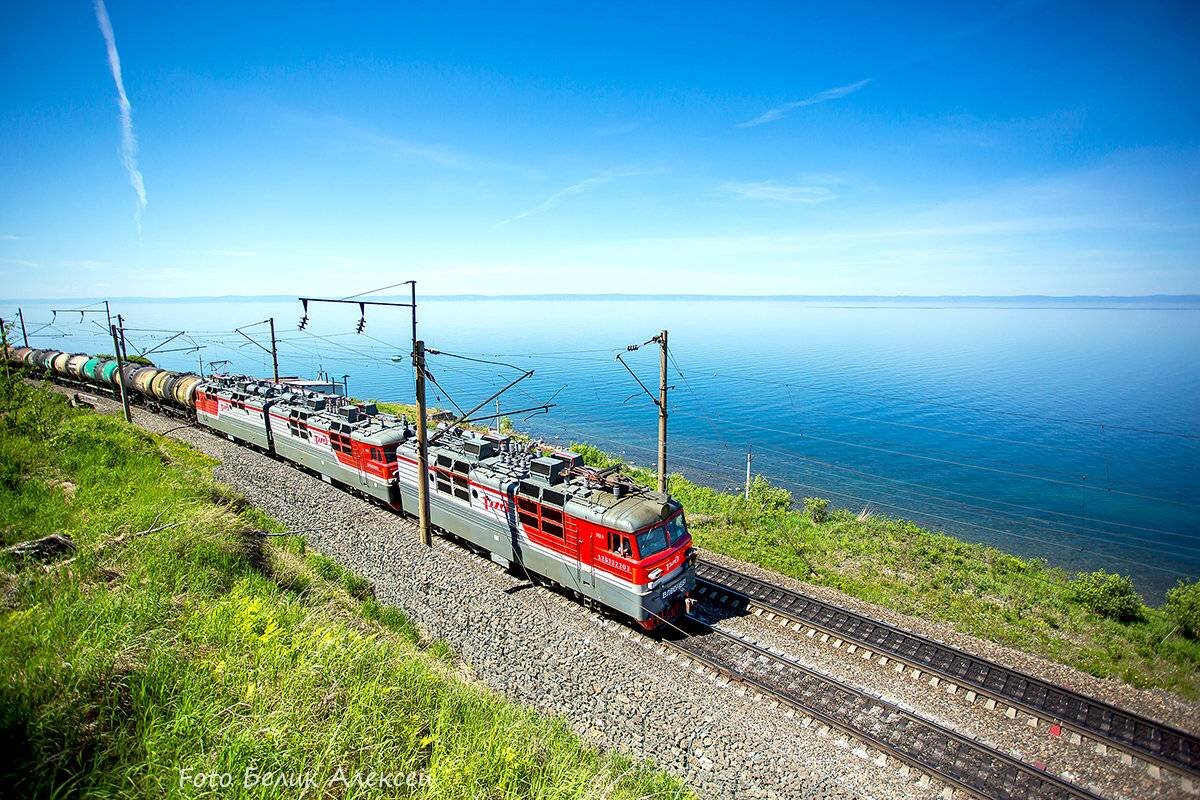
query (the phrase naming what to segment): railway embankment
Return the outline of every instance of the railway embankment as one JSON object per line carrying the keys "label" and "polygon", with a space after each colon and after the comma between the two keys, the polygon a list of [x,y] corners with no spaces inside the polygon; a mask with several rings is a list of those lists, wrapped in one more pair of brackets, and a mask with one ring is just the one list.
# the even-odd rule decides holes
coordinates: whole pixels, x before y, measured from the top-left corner
{"label": "railway embankment", "polygon": [[[409,523],[265,456],[174,420],[137,408],[135,423],[187,443],[216,462],[215,477],[291,530],[302,531],[308,546],[302,562],[340,587],[361,607],[349,620],[389,618],[402,636],[419,627],[421,640],[434,655],[456,652],[460,659],[446,666],[512,700],[563,720],[575,734],[605,749],[625,754],[631,765],[650,758],[708,797],[867,797],[879,800],[937,795],[940,784],[922,782],[856,738],[786,713],[768,698],[669,657],[642,637],[556,593],[535,586],[454,545],[439,541],[433,549],[421,548]],[[1191,796],[1176,779],[1162,780],[1139,765],[1128,769],[1119,755],[1100,756],[1019,716],[980,712],[985,706],[962,691],[952,694],[867,662],[830,643],[813,648],[814,640],[747,616],[723,622],[825,674],[838,676],[888,702],[899,705],[1104,796]],[[1189,705],[1166,694],[1141,692],[1114,681],[1098,680],[1062,666],[956,632],[948,626],[898,614],[828,588],[762,572],[774,582],[805,591],[1039,675],[1098,695],[1107,690],[1117,704],[1191,728]],[[100,411],[115,412],[115,402],[94,398]],[[746,562],[730,562],[737,569],[756,571]],[[360,599],[369,587],[378,603]],[[605,456],[581,447],[591,460]],[[529,794],[518,784],[510,793]],[[700,513],[699,525],[712,524]]]}
{"label": "railway embankment", "polygon": [[[749,498],[711,488],[675,472],[669,479],[669,492],[683,503],[694,540],[701,548],[800,582],[804,590],[984,656],[1011,663],[1046,680],[1073,686],[1118,704],[1132,699],[1139,712],[1190,729],[1200,715],[1200,580],[1183,584],[1165,606],[1148,606],[1123,576],[1099,574],[1073,575],[1038,559],[1027,559],[866,509],[856,513],[817,498],[798,498],[759,475],[753,479]],[[653,487],[655,473],[582,442],[569,443],[591,466],[604,467],[622,463],[635,480]],[[391,412],[413,414],[411,405],[383,403]],[[1149,690],[1132,696],[1127,687]]]}
{"label": "railway embankment", "polygon": [[[282,526],[212,477],[216,460],[183,442],[125,425],[115,417],[69,407],[63,395],[9,379],[0,383],[0,532],[4,546],[56,532],[69,536],[76,549],[46,554],[47,562],[7,554],[0,564],[0,782],[9,796],[403,796],[468,797],[497,792],[513,796],[687,797],[681,782],[620,754],[606,755],[557,721],[504,700],[471,677],[444,641],[424,636],[400,610],[377,601],[371,584],[304,546],[298,536],[263,537],[254,531],[283,532]],[[285,523],[300,529],[328,523],[298,514]],[[295,484],[285,480],[277,488],[286,504]],[[163,432],[176,424],[160,419]]]}
{"label": "railway embankment", "polygon": [[[1133,588],[1116,575],[1072,575],[1041,560],[1024,558],[867,510],[860,513],[834,508],[822,499],[805,498],[800,502],[759,475],[754,478],[749,499],[710,488],[673,473],[668,490],[685,505],[693,538],[701,548],[798,580],[810,590],[852,603],[859,602],[874,615],[925,628],[930,635],[968,642],[969,637],[1004,647],[1012,657],[1058,682],[1084,684],[1119,701],[1127,686],[1160,691],[1150,715],[1170,717],[1183,727],[1194,727],[1200,688],[1200,582],[1187,582],[1164,607],[1147,606]],[[586,444],[574,444],[591,466],[609,466],[616,458]],[[655,476],[646,468],[630,467],[635,479],[651,486]],[[1080,672],[1106,680],[1089,682]]]}
{"label": "railway embankment", "polygon": [[[419,545],[413,524],[269,457],[192,426],[139,408],[134,410],[134,424],[186,443],[216,462],[214,477],[290,530],[303,530],[310,555],[317,550],[369,584],[381,608],[394,607],[421,629],[423,641],[443,641],[456,656],[455,670],[522,707],[566,723],[570,731],[601,752],[618,752],[630,767],[649,761],[684,781],[701,796],[734,799],[795,797],[895,800],[929,797],[929,783],[889,765],[875,766],[854,739],[785,714],[767,700],[656,653],[626,625],[585,609],[573,600],[507,572],[491,562],[439,538],[432,549]],[[549,795],[554,787],[533,783],[504,788],[508,796]],[[616,788],[575,785],[564,796],[621,796]],[[119,414],[116,401],[93,397],[99,412]],[[612,775],[613,781],[652,780],[635,771]],[[641,789],[651,796],[672,796],[674,783],[662,789]]]}

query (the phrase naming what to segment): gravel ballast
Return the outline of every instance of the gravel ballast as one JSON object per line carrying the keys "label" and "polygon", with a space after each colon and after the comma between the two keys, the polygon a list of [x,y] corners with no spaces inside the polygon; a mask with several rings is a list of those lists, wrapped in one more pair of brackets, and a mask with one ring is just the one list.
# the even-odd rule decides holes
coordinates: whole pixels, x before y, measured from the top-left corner
{"label": "gravel ballast", "polygon": [[[935,796],[939,790],[889,765],[876,766],[857,741],[786,716],[756,694],[714,681],[687,662],[667,660],[653,648],[646,637],[555,592],[529,584],[486,559],[439,539],[431,549],[418,544],[414,524],[272,458],[193,427],[178,428],[179,421],[136,409],[135,424],[182,440],[220,461],[214,475],[289,528],[315,530],[305,535],[310,546],[373,582],[378,600],[403,608],[426,635],[447,641],[475,680],[515,701],[564,718],[577,733],[596,745],[648,760],[687,781],[701,796],[721,798],[864,798],[882,800]],[[99,409],[112,411],[117,404],[101,399]]]}
{"label": "gravel ballast", "polygon": [[[941,788],[901,774],[893,761],[881,767],[859,742],[785,716],[758,695],[714,680],[684,662],[668,660],[644,636],[553,591],[539,587],[462,548],[439,539],[431,550],[418,544],[413,524],[269,457],[196,428],[177,428],[181,422],[137,409],[134,422],[151,431],[166,432],[221,461],[215,476],[245,495],[250,502],[293,529],[316,529],[306,535],[310,545],[373,582],[378,599],[401,607],[428,636],[447,640],[474,678],[504,696],[565,719],[574,730],[597,745],[649,760],[688,781],[701,795],[727,798],[825,797],[903,798],[936,796]],[[752,616],[723,623],[785,652],[797,660],[1030,761],[1046,762],[1048,768],[1112,797],[1165,796],[1178,788],[1059,738],[1051,739],[1023,724],[869,663],[857,663],[844,654]],[[1039,658],[964,636],[939,625],[898,615],[829,590],[793,581],[726,558],[732,567],[822,597],[958,647],[1184,727],[1196,711],[1178,699],[1100,680]],[[102,398],[99,409],[113,411],[119,406]]]}

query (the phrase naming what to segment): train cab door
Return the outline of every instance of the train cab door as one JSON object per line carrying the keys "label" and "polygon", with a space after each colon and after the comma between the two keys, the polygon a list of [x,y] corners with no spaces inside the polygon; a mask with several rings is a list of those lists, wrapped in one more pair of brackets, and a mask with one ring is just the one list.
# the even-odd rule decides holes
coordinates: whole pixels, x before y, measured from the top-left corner
{"label": "train cab door", "polygon": [[594,578],[591,566],[592,560],[592,544],[591,537],[580,531],[576,520],[567,516],[563,524],[568,540],[573,540],[577,574],[580,587],[579,589],[590,596]]}
{"label": "train cab door", "polygon": [[351,450],[353,458],[353,463],[359,488],[364,488],[368,486],[367,472],[369,463],[371,456],[371,446],[363,442],[358,441],[351,438]]}

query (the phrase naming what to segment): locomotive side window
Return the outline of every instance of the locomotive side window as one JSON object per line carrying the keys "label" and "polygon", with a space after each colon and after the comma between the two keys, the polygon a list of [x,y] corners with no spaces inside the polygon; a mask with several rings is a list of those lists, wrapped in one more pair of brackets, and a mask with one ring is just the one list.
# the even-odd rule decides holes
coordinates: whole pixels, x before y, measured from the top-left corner
{"label": "locomotive side window", "polygon": [[564,538],[563,525],[563,516],[560,510],[544,506],[541,508],[541,528],[543,532],[558,538]]}
{"label": "locomotive side window", "polygon": [[562,507],[564,504],[565,496],[560,492],[549,489],[542,489],[542,500],[543,504],[549,504],[555,506]]}
{"label": "locomotive side window", "polygon": [[614,531],[608,531],[608,547],[609,551],[626,558],[632,557],[632,550],[629,539]]}
{"label": "locomotive side window", "polygon": [[452,467],[453,463],[452,459],[443,454],[438,454],[435,460],[431,458],[431,464],[435,462],[439,469],[431,470],[433,479],[435,480],[435,487],[438,492],[449,495],[453,495],[453,486],[451,480],[451,476],[444,471]]}
{"label": "locomotive side window", "polygon": [[670,542],[673,545],[682,540],[687,534],[687,530],[683,514],[681,512],[667,522],[667,526]]}
{"label": "locomotive side window", "polygon": [[468,477],[469,469],[469,465],[462,461],[453,460],[447,459],[451,466],[453,473],[448,479],[445,476],[439,477],[439,480],[450,480],[452,484],[452,494],[459,499],[469,501],[470,499],[469,481]]}
{"label": "locomotive side window", "polygon": [[517,496],[517,504],[518,516],[522,524],[531,528],[537,528],[539,524],[537,504],[531,500],[522,496]]}

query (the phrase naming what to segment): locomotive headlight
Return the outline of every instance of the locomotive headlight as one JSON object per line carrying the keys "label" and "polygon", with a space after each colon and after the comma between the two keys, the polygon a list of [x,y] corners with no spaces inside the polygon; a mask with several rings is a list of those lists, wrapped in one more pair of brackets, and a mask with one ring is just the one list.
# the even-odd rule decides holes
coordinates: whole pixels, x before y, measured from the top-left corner
{"label": "locomotive headlight", "polygon": [[648,573],[648,577],[652,580],[656,579],[662,575],[662,568],[655,568]]}

